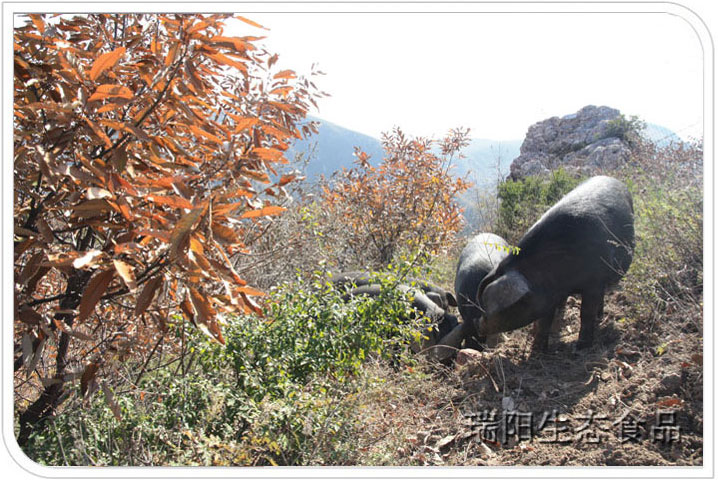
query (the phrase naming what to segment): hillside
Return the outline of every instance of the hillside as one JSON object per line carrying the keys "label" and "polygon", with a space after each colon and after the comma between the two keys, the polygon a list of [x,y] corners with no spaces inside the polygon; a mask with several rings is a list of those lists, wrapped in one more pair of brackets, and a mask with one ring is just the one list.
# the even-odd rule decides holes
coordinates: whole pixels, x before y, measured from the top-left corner
{"label": "hillside", "polygon": [[[661,148],[639,137],[640,122],[608,107],[587,106],[577,113],[532,124],[510,166],[512,181],[504,171],[518,144],[471,139],[466,128],[445,132],[434,123],[435,142],[395,128],[376,140],[325,121],[303,151],[285,152],[305,125],[307,108],[326,96],[309,78],[283,66],[258,36],[224,37],[231,20],[258,27],[252,20],[227,14],[140,14],[32,15],[14,31],[12,232],[13,255],[10,311],[13,371],[7,375],[6,442],[17,465],[41,477],[53,467],[200,466],[474,466],[471,476],[490,477],[495,473],[480,466],[573,465],[703,465],[704,413],[713,402],[711,389],[704,389],[703,352],[712,362],[712,336],[704,346],[704,232],[703,143],[698,141]],[[376,117],[395,122],[389,103],[374,102]],[[502,237],[470,239],[461,234],[481,231]],[[580,186],[578,177],[600,174],[615,178],[595,178]],[[358,98],[374,90],[347,86]],[[306,184],[297,170],[314,175]],[[352,164],[353,147],[364,150]]]}
{"label": "hillside", "polygon": [[[491,221],[491,217],[484,212],[498,181],[505,179],[509,175],[512,162],[520,156],[523,140],[495,140],[475,137],[463,151],[463,156],[452,160],[452,173],[458,177],[464,177],[475,185],[457,199],[464,212],[464,216],[467,222],[466,232],[478,230]],[[378,162],[383,156],[383,150],[379,139],[357,132],[320,118],[309,118],[320,123],[318,133],[310,138],[297,142],[290,148],[287,157],[291,159],[297,158],[301,159],[304,172],[309,182],[315,181],[322,175],[328,177],[334,172],[343,168],[352,168],[354,159],[354,147],[359,146],[371,156],[373,162]],[[666,146],[673,142],[681,141],[679,137],[667,128],[647,122],[641,136],[661,146]]]}
{"label": "hillside", "polygon": [[309,181],[315,179],[321,175],[329,176],[335,171],[345,168],[351,168],[354,160],[354,147],[359,147],[371,156],[375,160],[382,158],[383,152],[380,140],[340,126],[331,122],[310,116],[310,120],[320,122],[318,133],[309,138],[298,141],[291,146],[286,156],[290,159],[294,159],[299,155],[304,162],[304,173]]}
{"label": "hillside", "polygon": [[[299,154],[304,162],[304,172],[310,182],[321,175],[328,176],[342,168],[351,168],[354,160],[354,147],[357,146],[369,154],[375,162],[383,157],[383,150],[379,139],[349,129],[323,119],[313,117],[309,119],[320,122],[318,133],[311,137],[297,142],[288,151],[287,157],[294,160]],[[508,164],[518,155],[521,140],[498,141],[487,139],[472,139],[470,144],[464,151],[464,158],[454,160],[455,167],[453,171],[456,176],[463,176],[467,174],[472,182],[488,177],[495,181],[496,161],[500,159],[501,172],[504,176],[508,171]]]}
{"label": "hillside", "polygon": [[[300,158],[303,163],[304,173],[309,181],[317,179],[320,175],[329,176],[334,172],[343,168],[351,168],[354,161],[354,147],[358,146],[376,161],[384,157],[380,139],[357,132],[326,120],[315,117],[309,119],[319,122],[319,132],[311,137],[297,142],[291,146],[287,154],[288,159]],[[522,139],[510,140],[495,140],[475,137],[463,152],[463,158],[453,159],[453,173],[457,176],[465,176],[478,187],[485,188],[495,185],[497,178],[505,178],[509,173],[509,166],[520,154]],[[667,128],[647,122],[643,135],[647,139],[664,147],[673,141],[680,141],[679,137]]]}

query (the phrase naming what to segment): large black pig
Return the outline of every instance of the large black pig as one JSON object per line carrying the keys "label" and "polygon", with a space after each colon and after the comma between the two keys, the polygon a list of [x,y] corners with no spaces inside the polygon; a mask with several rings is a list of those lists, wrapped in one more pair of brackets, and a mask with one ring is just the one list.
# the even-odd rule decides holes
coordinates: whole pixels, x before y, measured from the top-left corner
{"label": "large black pig", "polygon": [[554,315],[570,294],[581,294],[581,326],[576,349],[582,349],[591,346],[597,321],[603,310],[604,294],[607,288],[618,283],[631,264],[634,244],[633,209],[631,196],[625,185],[612,177],[596,176],[584,182],[566,195],[543,215],[518,242],[519,252],[506,257],[480,284],[477,296],[478,303],[484,314],[479,327],[479,335],[485,335],[519,328],[538,320],[533,350],[544,351],[548,348],[548,336]]}

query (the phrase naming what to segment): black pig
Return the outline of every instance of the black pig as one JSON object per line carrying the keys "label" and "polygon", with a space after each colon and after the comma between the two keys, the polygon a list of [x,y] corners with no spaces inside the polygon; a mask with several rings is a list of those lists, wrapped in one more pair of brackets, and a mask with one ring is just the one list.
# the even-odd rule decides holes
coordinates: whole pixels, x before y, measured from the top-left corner
{"label": "black pig", "polygon": [[[451,306],[457,306],[457,301],[452,293],[440,287],[428,283],[424,281],[407,277],[402,281],[413,285],[421,289],[426,296],[442,309],[446,310]],[[333,276],[331,280],[335,286],[341,286],[349,284],[359,287],[376,283],[369,272],[359,271],[351,271],[337,274]]]}
{"label": "black pig", "polygon": [[484,314],[479,327],[479,334],[484,335],[516,329],[538,320],[533,350],[544,351],[548,348],[548,336],[554,315],[570,294],[581,294],[581,326],[576,349],[588,348],[593,342],[594,330],[603,311],[604,293],[608,287],[617,284],[631,264],[634,244],[633,209],[631,196],[626,186],[616,179],[604,176],[596,176],[584,182],[566,195],[543,215],[518,242],[519,254],[508,256],[486,276],[480,284],[477,296],[478,303]]}
{"label": "black pig", "polygon": [[508,255],[509,247],[503,238],[497,235],[489,233],[481,233],[471,238],[460,254],[456,271],[454,290],[456,294],[460,315],[465,325],[462,332],[467,341],[467,346],[474,348],[479,347],[472,338],[477,336],[476,332],[478,327],[481,314],[476,301],[479,285],[486,275],[491,271]]}

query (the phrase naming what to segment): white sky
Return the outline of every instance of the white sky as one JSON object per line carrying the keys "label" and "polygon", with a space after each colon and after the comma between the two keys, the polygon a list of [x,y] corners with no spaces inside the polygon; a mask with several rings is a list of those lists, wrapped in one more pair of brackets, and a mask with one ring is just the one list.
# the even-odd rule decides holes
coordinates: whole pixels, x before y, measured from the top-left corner
{"label": "white sky", "polygon": [[[307,74],[314,62],[327,74],[315,83],[332,96],[320,100],[318,117],[373,136],[399,125],[407,134],[439,137],[455,126],[470,127],[472,137],[500,140],[522,139],[530,125],[545,118],[573,113],[585,105],[607,105],[671,129],[683,137],[702,135],[703,88],[703,50],[697,34],[686,20],[675,15],[652,13],[533,13],[253,13],[244,15],[270,29],[265,45],[280,55],[279,66]],[[242,33],[259,34],[258,29],[242,28]]]}

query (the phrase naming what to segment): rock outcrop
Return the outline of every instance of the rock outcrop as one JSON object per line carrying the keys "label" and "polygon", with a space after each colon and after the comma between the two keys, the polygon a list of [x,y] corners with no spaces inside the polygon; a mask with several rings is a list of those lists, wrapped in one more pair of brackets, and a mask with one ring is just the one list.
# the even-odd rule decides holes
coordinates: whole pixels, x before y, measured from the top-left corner
{"label": "rock outcrop", "polygon": [[620,119],[621,114],[618,110],[604,106],[586,106],[576,113],[562,117],[554,117],[534,124],[529,129],[520,150],[520,154],[510,165],[510,179],[517,180],[528,176],[541,175],[563,166],[567,171],[592,174],[617,168],[629,160],[631,151],[629,145],[620,135],[620,129],[616,129],[616,121]]}

